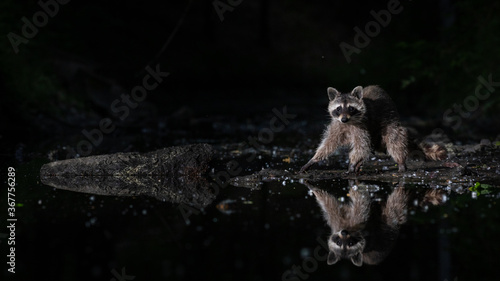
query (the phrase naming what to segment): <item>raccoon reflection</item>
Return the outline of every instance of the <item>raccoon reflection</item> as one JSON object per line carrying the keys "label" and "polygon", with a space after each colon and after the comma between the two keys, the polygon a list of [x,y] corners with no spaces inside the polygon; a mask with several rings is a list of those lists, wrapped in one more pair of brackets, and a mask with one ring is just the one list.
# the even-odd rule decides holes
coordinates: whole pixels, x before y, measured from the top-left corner
{"label": "raccoon reflection", "polygon": [[349,259],[356,267],[364,264],[377,264],[384,260],[391,250],[399,234],[399,227],[407,220],[407,209],[408,195],[403,187],[395,188],[383,204],[376,203],[372,204],[368,191],[355,188],[353,183],[350,184],[349,196],[350,201],[342,204],[337,198],[323,190],[314,187],[306,183],[315,195],[318,203],[322,209],[324,217],[330,227],[332,233],[328,240],[329,252],[327,262],[330,266],[342,259]]}
{"label": "raccoon reflection", "polygon": [[399,184],[383,202],[373,202],[365,185],[349,181],[349,202],[342,203],[332,195],[325,191],[317,188],[308,183],[304,183],[315,195],[316,199],[322,210],[324,217],[331,229],[331,235],[328,240],[329,255],[326,262],[330,265],[337,263],[341,259],[347,259],[357,266],[365,264],[377,264],[383,261],[391,251],[399,235],[400,226],[407,221],[407,206],[410,199],[415,202],[425,211],[429,205],[439,205],[446,201],[446,191],[438,189],[430,189],[422,193],[411,194],[405,190],[403,184]]}

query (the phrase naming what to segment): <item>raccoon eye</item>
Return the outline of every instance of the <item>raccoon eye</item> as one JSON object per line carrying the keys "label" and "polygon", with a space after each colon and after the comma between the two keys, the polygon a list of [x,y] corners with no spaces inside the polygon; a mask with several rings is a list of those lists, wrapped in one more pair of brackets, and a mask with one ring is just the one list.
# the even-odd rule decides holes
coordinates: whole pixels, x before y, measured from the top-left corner
{"label": "raccoon eye", "polygon": [[334,116],[339,116],[341,112],[341,110],[342,110],[340,106],[336,108],[330,113]]}
{"label": "raccoon eye", "polygon": [[350,106],[348,108],[349,113],[352,114],[356,112],[357,111],[354,107]]}
{"label": "raccoon eye", "polygon": [[349,240],[348,246],[350,247],[354,245],[354,242],[350,241]]}
{"label": "raccoon eye", "polygon": [[338,246],[341,246],[342,242],[341,244],[341,239],[338,237],[332,237],[332,241]]}

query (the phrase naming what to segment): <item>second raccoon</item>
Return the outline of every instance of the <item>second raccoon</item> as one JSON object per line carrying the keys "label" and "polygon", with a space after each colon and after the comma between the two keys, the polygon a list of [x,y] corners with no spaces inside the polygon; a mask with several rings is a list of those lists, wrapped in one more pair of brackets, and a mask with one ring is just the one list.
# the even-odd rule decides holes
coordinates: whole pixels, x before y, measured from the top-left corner
{"label": "second raccoon", "polygon": [[[397,162],[400,172],[406,171],[406,161],[408,154],[408,141],[407,130],[400,124],[399,115],[393,102],[387,93],[378,86],[369,86],[365,87],[357,86],[349,93],[341,93],[331,87],[327,89],[329,100],[328,110],[332,118],[322,137],[322,140],[313,157],[300,169],[301,173],[317,162],[325,159],[340,146],[349,145],[351,150],[349,156],[349,172],[359,172],[361,166],[368,157],[372,149],[386,150],[389,155]],[[422,143],[419,147],[428,159],[441,160],[447,157],[446,148],[437,144],[426,144]]]}

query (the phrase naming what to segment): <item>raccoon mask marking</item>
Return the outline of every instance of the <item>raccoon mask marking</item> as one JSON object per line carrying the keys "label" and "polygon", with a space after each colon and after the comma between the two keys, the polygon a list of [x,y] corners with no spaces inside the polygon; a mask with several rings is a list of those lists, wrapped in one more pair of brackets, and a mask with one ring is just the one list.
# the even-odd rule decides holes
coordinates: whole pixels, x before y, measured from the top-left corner
{"label": "raccoon mask marking", "polygon": [[343,94],[339,92],[335,89],[330,87],[327,90],[328,95],[330,102],[328,108],[328,110],[333,119],[341,122],[342,123],[355,122],[360,123],[362,119],[365,112],[365,108],[362,101],[363,93],[363,88],[360,86],[354,88],[352,92]]}
{"label": "raccoon mask marking", "polygon": [[347,259],[351,260],[354,265],[358,266],[362,266],[363,262],[363,251],[365,247],[366,241],[364,237],[359,233],[351,233],[346,230],[342,230],[337,233],[332,234],[328,243],[329,248],[329,252],[327,260],[327,264],[330,265],[337,263],[341,259]]}

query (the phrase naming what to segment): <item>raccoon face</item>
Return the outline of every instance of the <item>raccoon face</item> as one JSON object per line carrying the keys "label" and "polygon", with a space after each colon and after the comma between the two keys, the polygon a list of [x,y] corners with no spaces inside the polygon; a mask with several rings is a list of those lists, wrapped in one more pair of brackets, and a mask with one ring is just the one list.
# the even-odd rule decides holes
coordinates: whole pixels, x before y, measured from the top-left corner
{"label": "raccoon face", "polygon": [[335,104],[336,108],[334,108],[331,112],[331,116],[336,119],[343,123],[347,123],[351,118],[356,117],[355,115],[359,114],[361,112],[351,104],[346,104],[340,105],[342,104]]}
{"label": "raccoon face", "polygon": [[332,88],[328,88],[328,95],[330,99],[330,103],[328,108],[329,112],[333,119],[337,120],[343,123],[361,121],[363,114],[365,110],[364,105],[362,99],[363,88],[359,86],[352,90],[352,92],[347,94],[343,94],[339,93],[336,89]]}
{"label": "raccoon face", "polygon": [[351,233],[346,230],[342,230],[332,234],[328,243],[329,248],[329,252],[327,260],[327,264],[330,265],[337,263],[341,259],[350,259],[353,264],[357,266],[362,266],[363,262],[363,252],[366,242],[364,238],[361,234],[357,233]]}

